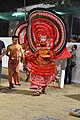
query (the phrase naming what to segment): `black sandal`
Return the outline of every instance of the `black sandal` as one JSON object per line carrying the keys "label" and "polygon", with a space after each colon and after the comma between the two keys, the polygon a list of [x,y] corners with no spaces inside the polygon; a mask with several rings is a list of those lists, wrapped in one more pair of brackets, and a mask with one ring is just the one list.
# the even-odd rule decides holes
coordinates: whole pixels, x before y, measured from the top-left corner
{"label": "black sandal", "polygon": [[11,83],[10,82],[9,89],[15,88],[15,86]]}
{"label": "black sandal", "polygon": [[46,93],[45,89],[42,89],[42,94],[46,94]]}

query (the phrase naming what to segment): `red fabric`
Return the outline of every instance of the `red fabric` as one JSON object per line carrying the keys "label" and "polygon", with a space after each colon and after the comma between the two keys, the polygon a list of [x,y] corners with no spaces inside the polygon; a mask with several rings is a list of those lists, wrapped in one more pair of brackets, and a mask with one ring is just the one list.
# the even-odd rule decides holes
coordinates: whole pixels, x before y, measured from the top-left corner
{"label": "red fabric", "polygon": [[54,58],[55,59],[59,59],[66,58],[70,58],[71,56],[71,55],[68,49],[65,47],[61,53]]}
{"label": "red fabric", "polygon": [[50,76],[54,74],[52,73],[55,73],[56,69],[56,67],[55,63],[51,63],[48,65],[37,65],[31,62],[29,62],[26,67],[30,70],[31,73],[38,75],[46,76]]}
{"label": "red fabric", "polygon": [[54,72],[52,76],[42,76],[31,73],[30,74],[30,81],[31,85],[30,83],[30,88],[37,88],[39,86],[46,86],[51,83],[54,77]]}

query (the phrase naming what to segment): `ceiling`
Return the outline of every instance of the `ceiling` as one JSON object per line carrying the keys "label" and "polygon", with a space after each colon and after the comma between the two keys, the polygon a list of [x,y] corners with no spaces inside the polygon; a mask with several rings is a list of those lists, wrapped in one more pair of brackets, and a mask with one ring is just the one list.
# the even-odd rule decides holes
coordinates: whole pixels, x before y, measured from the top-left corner
{"label": "ceiling", "polygon": [[[17,12],[0,12],[0,18],[1,20],[14,21],[24,20],[25,18],[25,12],[23,11],[19,11]],[[50,9],[50,7],[46,9],[48,9],[54,11],[60,15],[67,15],[80,14],[80,8],[74,8],[76,9],[72,8],[67,8],[63,9],[51,7]],[[28,11],[26,11],[26,17],[28,15]],[[32,8],[32,7],[31,6],[31,8]],[[26,9],[27,9],[27,8],[26,7]]]}
{"label": "ceiling", "polygon": [[[42,0],[0,0],[0,20],[19,20],[24,19],[25,15],[25,13],[21,12],[20,14],[20,11],[18,16],[13,14],[15,14],[16,11],[17,13],[17,9],[22,8],[26,7],[24,6],[29,6],[36,5],[42,3]],[[28,14],[27,12],[26,15]]]}
{"label": "ceiling", "polygon": [[[0,0],[0,19],[2,20],[6,20],[10,21],[11,19],[11,21],[24,19],[25,15],[24,11],[24,7],[26,6],[27,7],[26,10],[26,15],[27,15],[29,10],[33,8],[31,7],[42,7],[46,8],[45,6],[39,6],[41,5],[43,0],[6,0]],[[77,14],[80,14],[80,8],[56,8],[49,5],[47,8],[51,10],[52,10],[61,15]],[[21,10],[20,12],[20,8],[23,8],[22,12]],[[24,2],[25,1],[25,4],[24,6]]]}
{"label": "ceiling", "polygon": [[0,0],[0,12],[7,12],[12,11],[16,11],[18,7],[19,8],[24,7],[24,1],[25,1],[26,6],[28,6],[36,4],[42,3],[42,0],[4,0]]}

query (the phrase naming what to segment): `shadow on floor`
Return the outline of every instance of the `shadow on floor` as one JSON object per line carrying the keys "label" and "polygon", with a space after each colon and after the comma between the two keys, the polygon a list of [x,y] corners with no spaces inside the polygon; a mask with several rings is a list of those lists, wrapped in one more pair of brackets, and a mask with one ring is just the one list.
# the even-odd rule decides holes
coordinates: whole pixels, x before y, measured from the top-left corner
{"label": "shadow on floor", "polygon": [[[8,79],[8,75],[4,74],[3,75],[2,73],[1,78]],[[20,79],[22,82],[24,80],[21,76]]]}
{"label": "shadow on floor", "polygon": [[1,86],[1,90],[0,91],[1,93],[14,94],[20,94],[29,95],[33,96],[33,93],[36,91],[24,90],[18,89],[16,88],[10,89],[7,87],[5,87]]}
{"label": "shadow on floor", "polygon": [[4,74],[2,74],[1,77],[2,78],[8,79],[8,75]]}
{"label": "shadow on floor", "polygon": [[80,101],[80,94],[73,94],[69,95],[64,95],[67,97],[78,100]]}

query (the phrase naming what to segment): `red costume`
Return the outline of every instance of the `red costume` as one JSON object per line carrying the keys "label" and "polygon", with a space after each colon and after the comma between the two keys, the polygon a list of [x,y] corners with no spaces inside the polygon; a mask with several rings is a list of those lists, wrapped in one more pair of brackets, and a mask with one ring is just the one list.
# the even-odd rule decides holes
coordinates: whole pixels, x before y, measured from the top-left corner
{"label": "red costume", "polygon": [[46,88],[49,83],[51,83],[55,76],[56,68],[56,66],[54,62],[52,61],[53,57],[53,51],[50,50],[50,47],[46,47],[46,37],[44,36],[42,36],[40,42],[40,47],[37,47],[37,49],[35,53],[30,57],[28,55],[27,60],[29,60],[28,64],[26,66],[30,72],[30,81],[31,85],[30,83],[30,88],[36,88],[42,90]]}
{"label": "red costume", "polygon": [[[21,30],[21,29],[26,31],[24,36],[22,36],[22,38],[26,40],[26,41],[24,41],[27,47],[27,45],[28,44],[31,51],[32,51],[32,55],[28,56],[25,56],[26,64],[28,61],[28,65],[27,63],[26,66],[30,73],[30,88],[35,88],[45,89],[48,84],[53,80],[55,76],[56,66],[54,62],[53,63],[53,59],[57,59],[66,58],[70,57],[70,53],[68,51],[66,47],[66,40],[67,42],[66,35],[66,30],[65,25],[63,19],[52,11],[46,10],[48,9],[41,8],[38,8],[34,9],[29,12],[28,23],[29,24],[25,23],[18,28],[21,28],[19,32],[19,29],[16,30],[16,34],[17,32],[21,38],[20,34],[22,33]],[[27,30],[25,30],[24,26],[26,26]],[[26,42],[27,40],[29,42],[26,44]],[[25,39],[25,35],[26,35],[26,39]]]}

